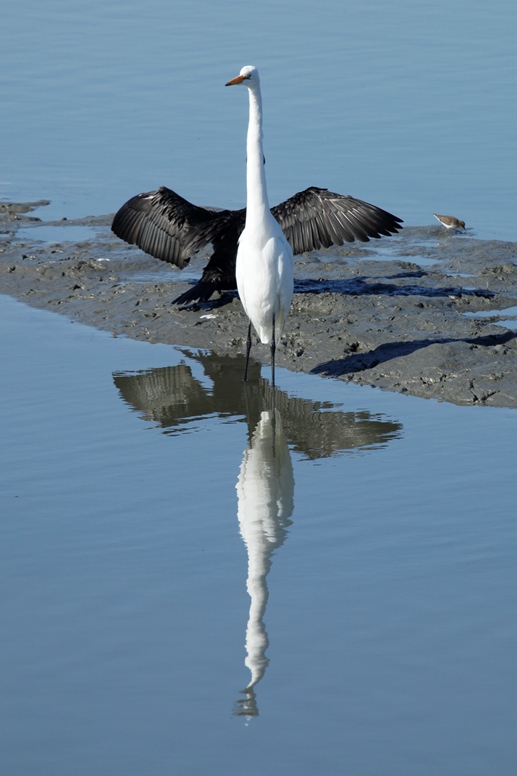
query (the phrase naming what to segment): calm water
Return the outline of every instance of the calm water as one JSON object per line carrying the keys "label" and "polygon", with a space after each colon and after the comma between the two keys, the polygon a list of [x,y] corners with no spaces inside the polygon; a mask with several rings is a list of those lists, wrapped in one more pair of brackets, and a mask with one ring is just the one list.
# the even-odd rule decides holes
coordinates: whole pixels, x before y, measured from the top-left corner
{"label": "calm water", "polygon": [[[14,776],[213,775],[387,775],[513,776],[517,759],[515,453],[517,414],[509,410],[452,407],[280,370],[276,396],[255,372],[247,391],[242,387],[242,361],[118,339],[0,297],[1,416],[0,477],[1,623],[0,772]],[[114,212],[129,196],[165,183],[197,203],[234,207],[243,205],[247,99],[222,85],[246,63],[260,66],[265,104],[265,144],[272,203],[314,183],[385,206],[411,224],[434,223],[432,211],[457,215],[481,238],[515,240],[516,10],[515,0],[445,2],[288,2],[236,3],[92,0],[81,3],[27,0],[3,14],[0,53],[1,146],[0,199],[52,201],[38,215],[48,219]]]}
{"label": "calm water", "polygon": [[517,240],[515,216],[517,145],[515,141],[517,66],[515,54],[517,6],[513,0],[456,0],[350,2],[346,0],[238,2],[214,3],[207,0],[149,0],[144,7],[135,0],[87,0],[71,3],[67,0],[27,0],[4,13],[0,54],[0,87],[2,154],[0,197],[28,200],[49,197],[53,204],[40,214],[47,219],[114,212],[129,196],[165,183],[197,203],[234,207],[244,204],[244,139],[247,116],[246,95],[224,89],[224,83],[249,62],[261,68],[265,106],[265,144],[271,202],[276,202],[309,185],[320,185],[382,205],[414,225],[434,223],[432,212],[451,213],[465,220],[478,236]]}
{"label": "calm water", "polygon": [[1,597],[3,689],[0,701],[0,771],[11,776],[147,774],[402,774],[514,774],[517,755],[515,661],[517,591],[515,505],[515,446],[517,415],[508,410],[451,407],[280,370],[276,398],[255,372],[247,392],[241,381],[242,361],[119,339],[1,297],[1,374]]}

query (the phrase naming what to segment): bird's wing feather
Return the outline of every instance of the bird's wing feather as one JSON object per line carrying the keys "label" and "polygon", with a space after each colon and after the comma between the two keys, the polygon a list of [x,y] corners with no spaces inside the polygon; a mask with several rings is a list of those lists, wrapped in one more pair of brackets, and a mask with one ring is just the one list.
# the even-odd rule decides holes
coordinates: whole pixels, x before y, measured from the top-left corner
{"label": "bird's wing feather", "polygon": [[183,268],[189,261],[192,256],[209,243],[215,244],[223,238],[228,226],[240,211],[213,211],[194,205],[170,189],[163,186],[154,191],[136,195],[126,202],[117,212],[112,223],[112,230],[120,238],[131,244],[135,244],[145,252],[155,257]]}
{"label": "bird's wing feather", "polygon": [[245,222],[245,210],[235,211],[235,216],[228,225],[228,229],[221,238],[214,242],[214,251],[203,271],[201,279],[192,287],[175,299],[174,303],[182,305],[189,304],[199,301],[207,301],[215,291],[224,291],[236,289],[236,279],[235,275],[237,244]]}
{"label": "bird's wing feather", "polygon": [[322,188],[310,187],[276,206],[271,211],[283,230],[293,249],[293,253],[298,254],[315,249],[324,248],[356,240],[367,241],[371,238],[377,238],[383,235],[388,236],[401,230],[401,219],[378,207],[350,196],[337,194]]}

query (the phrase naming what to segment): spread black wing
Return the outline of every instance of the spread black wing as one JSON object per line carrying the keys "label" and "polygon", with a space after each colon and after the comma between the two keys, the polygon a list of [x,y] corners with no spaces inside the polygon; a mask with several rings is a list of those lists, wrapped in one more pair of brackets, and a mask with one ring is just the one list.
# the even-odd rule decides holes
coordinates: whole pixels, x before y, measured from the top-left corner
{"label": "spread black wing", "polygon": [[117,236],[131,244],[135,244],[146,253],[183,269],[194,255],[208,244],[212,244],[213,252],[200,281],[191,289],[176,299],[175,303],[183,304],[198,300],[207,301],[214,292],[236,288],[235,265],[238,239],[245,225],[245,209],[234,211],[226,210],[214,211],[194,205],[165,186],[156,190],[134,196],[121,207],[114,217],[112,229]]}
{"label": "spread black wing", "polygon": [[357,240],[365,242],[370,239],[393,234],[401,230],[401,219],[378,207],[350,196],[334,193],[322,188],[310,187],[272,208],[271,212],[277,220],[291,245],[294,254],[300,254],[307,251],[339,245]]}
{"label": "spread black wing", "polygon": [[[135,244],[145,252],[182,269],[199,250],[211,243],[212,254],[198,283],[176,299],[173,303],[182,304],[208,300],[215,291],[236,289],[235,268],[238,240],[245,224],[246,209],[214,211],[194,205],[165,186],[154,191],[134,196],[119,209],[113,220],[112,229],[117,236],[131,244]],[[396,233],[401,227],[401,219],[375,206],[349,196],[340,195],[321,188],[310,187],[271,209],[296,254],[356,240],[364,241]]]}

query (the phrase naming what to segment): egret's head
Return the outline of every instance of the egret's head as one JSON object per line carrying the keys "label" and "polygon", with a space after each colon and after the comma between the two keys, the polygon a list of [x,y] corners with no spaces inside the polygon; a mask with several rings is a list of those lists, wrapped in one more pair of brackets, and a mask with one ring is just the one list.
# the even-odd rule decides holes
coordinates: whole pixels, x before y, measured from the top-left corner
{"label": "egret's head", "polygon": [[241,84],[243,84],[249,87],[255,84],[259,84],[259,74],[257,68],[253,66],[249,65],[242,68],[238,76],[226,83],[226,86]]}

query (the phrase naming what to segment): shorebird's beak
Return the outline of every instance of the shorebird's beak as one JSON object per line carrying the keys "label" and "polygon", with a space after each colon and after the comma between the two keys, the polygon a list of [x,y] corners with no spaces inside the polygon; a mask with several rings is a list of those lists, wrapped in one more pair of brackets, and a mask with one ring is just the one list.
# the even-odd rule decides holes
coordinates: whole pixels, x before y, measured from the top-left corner
{"label": "shorebird's beak", "polygon": [[224,86],[228,86],[240,84],[250,76],[244,75],[238,75],[238,76],[229,81]]}

